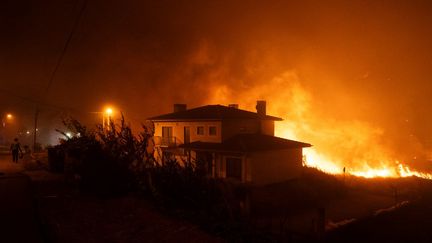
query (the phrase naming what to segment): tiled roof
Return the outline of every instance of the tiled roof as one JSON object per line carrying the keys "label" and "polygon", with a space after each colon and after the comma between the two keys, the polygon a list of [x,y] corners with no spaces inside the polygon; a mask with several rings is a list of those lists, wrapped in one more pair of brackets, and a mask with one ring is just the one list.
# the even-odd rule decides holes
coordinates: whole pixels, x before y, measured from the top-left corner
{"label": "tiled roof", "polygon": [[270,116],[266,115],[262,116],[257,113],[230,107],[219,105],[208,105],[183,111],[171,113],[166,114],[148,118],[148,120],[158,121],[173,120],[214,120],[237,119],[247,119],[270,120],[281,121],[282,119],[278,117]]}
{"label": "tiled roof", "polygon": [[199,142],[194,142],[187,144],[183,144],[178,147],[182,148],[200,150],[220,151],[233,152],[250,152],[272,150],[278,150],[283,149],[296,148],[311,147],[311,144],[301,142],[272,136],[268,135],[258,134],[239,134],[220,143]]}

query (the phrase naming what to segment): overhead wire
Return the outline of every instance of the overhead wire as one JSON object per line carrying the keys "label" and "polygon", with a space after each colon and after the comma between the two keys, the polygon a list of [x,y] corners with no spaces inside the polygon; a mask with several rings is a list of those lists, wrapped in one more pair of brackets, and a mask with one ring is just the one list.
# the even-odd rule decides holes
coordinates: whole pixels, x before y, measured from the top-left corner
{"label": "overhead wire", "polygon": [[84,0],[84,1],[78,14],[74,22],[70,33],[69,34],[58,60],[54,68],[47,85],[44,93],[48,93],[53,83],[56,74],[61,64],[69,46],[73,37],[75,33],[81,18],[87,6],[87,0]]}
{"label": "overhead wire", "polygon": [[[45,89],[45,93],[42,99],[42,100],[46,100],[46,97],[48,97],[48,93],[53,83],[54,79],[67,51],[75,32],[77,28],[81,18],[87,5],[87,0],[84,0],[79,12],[74,22],[70,33],[69,34],[64,46],[62,50],[55,66]],[[39,109],[38,103],[36,103],[35,115],[34,126],[34,149],[36,149],[37,132]]]}

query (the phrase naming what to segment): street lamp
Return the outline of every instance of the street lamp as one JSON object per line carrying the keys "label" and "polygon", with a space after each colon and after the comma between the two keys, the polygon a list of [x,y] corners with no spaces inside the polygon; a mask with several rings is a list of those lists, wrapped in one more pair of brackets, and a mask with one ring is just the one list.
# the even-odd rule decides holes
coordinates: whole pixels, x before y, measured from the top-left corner
{"label": "street lamp", "polygon": [[3,117],[2,118],[2,126],[5,127],[7,122],[8,122],[12,121],[13,117],[14,116],[10,113],[8,113]]}
{"label": "street lamp", "polygon": [[109,115],[111,115],[113,112],[112,108],[108,107],[107,109],[106,107],[105,113]]}
{"label": "street lamp", "polygon": [[8,113],[4,116],[3,116],[1,120],[2,120],[2,126],[5,127],[6,127],[6,123],[9,122],[11,122],[13,118],[13,115],[10,113]]}
{"label": "street lamp", "polygon": [[0,116],[1,123],[0,128],[1,128],[0,135],[0,143],[4,143],[5,142],[7,137],[11,135],[12,131],[10,130],[11,128],[6,129],[6,127],[12,125],[12,122],[14,117],[11,113],[7,113]]}
{"label": "street lamp", "polygon": [[[104,112],[103,113],[103,128],[109,130],[110,129],[110,125],[111,117],[114,112],[113,108],[111,107],[106,107]],[[105,121],[106,119],[106,123]]]}

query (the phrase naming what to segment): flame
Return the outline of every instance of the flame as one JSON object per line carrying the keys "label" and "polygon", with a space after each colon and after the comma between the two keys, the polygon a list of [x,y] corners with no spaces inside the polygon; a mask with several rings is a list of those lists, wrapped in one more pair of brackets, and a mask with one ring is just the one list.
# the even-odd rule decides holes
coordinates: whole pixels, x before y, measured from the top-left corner
{"label": "flame", "polygon": [[256,99],[264,99],[268,101],[267,109],[269,114],[282,117],[284,121],[275,123],[275,136],[312,143],[313,147],[304,149],[304,162],[306,166],[313,167],[330,174],[339,174],[346,173],[356,176],[368,178],[381,177],[404,177],[415,176],[432,180],[432,174],[415,170],[397,160],[395,154],[386,145],[383,130],[366,122],[357,120],[336,120],[324,115],[313,106],[314,101],[311,94],[300,84],[298,76],[295,72],[286,72],[270,81],[247,88],[241,93],[235,92],[225,85],[214,87],[213,97],[210,97],[209,102],[226,104],[236,102],[240,104],[242,109],[254,110]]}

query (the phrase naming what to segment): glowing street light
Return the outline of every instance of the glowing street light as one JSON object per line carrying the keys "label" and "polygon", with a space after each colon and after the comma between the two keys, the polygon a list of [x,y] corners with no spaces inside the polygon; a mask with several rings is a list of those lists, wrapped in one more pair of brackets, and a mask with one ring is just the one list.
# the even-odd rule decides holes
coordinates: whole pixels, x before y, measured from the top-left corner
{"label": "glowing street light", "polygon": [[0,116],[0,143],[4,143],[7,139],[18,135],[18,131],[14,131],[16,127],[19,124],[14,124],[15,122],[15,118],[13,114],[11,113],[1,113]]}
{"label": "glowing street light", "polygon": [[110,116],[113,112],[112,108],[108,107],[107,109],[106,107],[105,113]]}
{"label": "glowing street light", "polygon": [[108,130],[110,129],[110,125],[111,117],[113,115],[114,111],[115,110],[111,107],[106,107],[104,112],[103,113],[103,128]]}
{"label": "glowing street light", "polygon": [[7,113],[7,114],[1,117],[1,122],[3,127],[6,127],[6,124],[12,121],[13,117],[14,116],[10,113]]}

